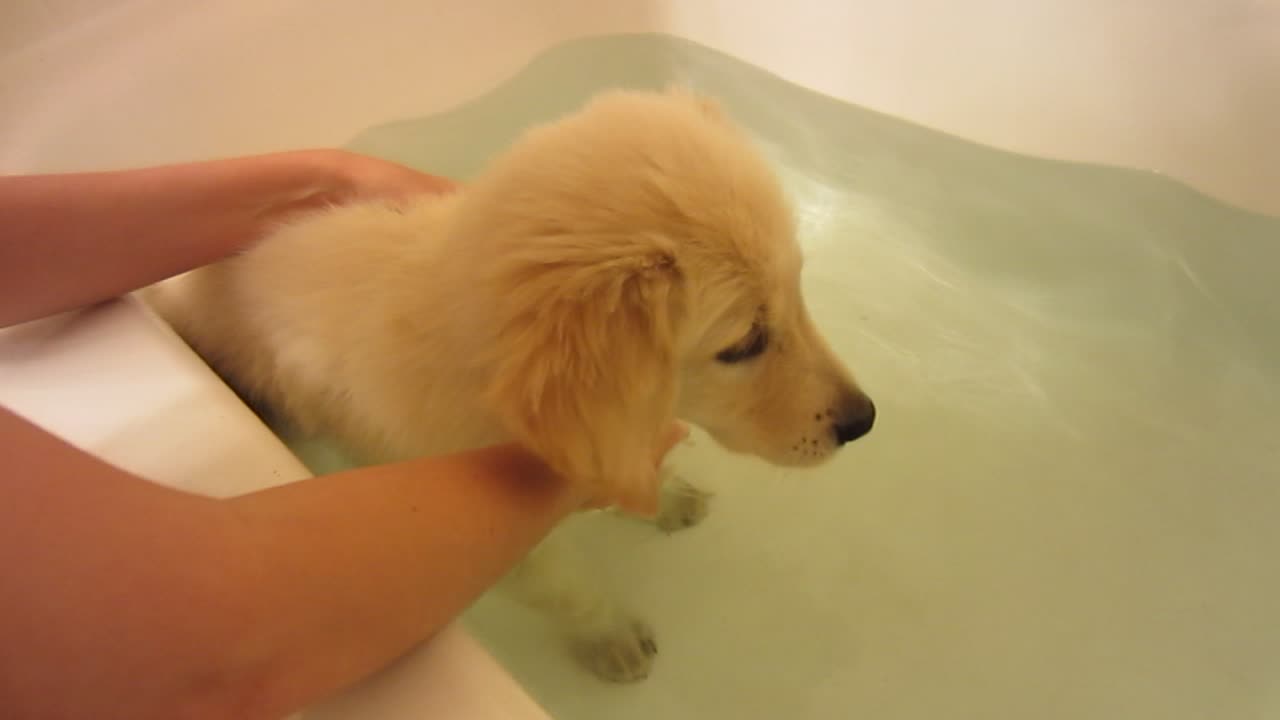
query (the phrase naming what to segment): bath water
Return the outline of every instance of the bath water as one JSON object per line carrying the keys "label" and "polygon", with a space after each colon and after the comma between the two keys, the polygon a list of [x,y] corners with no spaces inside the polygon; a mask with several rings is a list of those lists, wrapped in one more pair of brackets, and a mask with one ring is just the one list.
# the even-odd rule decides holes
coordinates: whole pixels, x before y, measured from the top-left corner
{"label": "bath water", "polygon": [[1280,477],[1280,221],[1233,209],[1153,173],[1046,161],[993,150],[812,93],[732,58],[679,39],[648,35],[588,38],[548,51],[502,86],[451,113],[372,127],[349,147],[455,177],[468,178],[531,124],[552,120],[607,87],[661,88],[676,80],[716,96],[774,160],[795,206],[807,262],[803,282],[814,317],[880,407],[877,429],[820,470],[783,470],[724,452],[702,436],[672,457],[682,474],[717,491],[710,517],[698,527],[668,537],[638,523],[601,522],[591,548],[606,582],[657,629],[660,652],[651,678],[633,686],[608,686],[575,667],[547,626],[500,596],[484,598],[465,618],[470,628],[552,714],[562,719],[799,718],[1102,720],[1280,717]]}

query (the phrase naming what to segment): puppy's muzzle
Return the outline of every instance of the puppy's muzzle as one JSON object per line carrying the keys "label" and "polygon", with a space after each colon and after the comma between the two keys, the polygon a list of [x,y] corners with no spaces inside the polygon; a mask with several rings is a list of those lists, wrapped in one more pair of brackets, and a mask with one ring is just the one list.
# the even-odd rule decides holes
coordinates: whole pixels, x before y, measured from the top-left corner
{"label": "puppy's muzzle", "polygon": [[871,399],[865,395],[858,394],[843,404],[837,415],[833,430],[837,445],[843,445],[853,441],[869,433],[874,425],[876,417],[876,408]]}

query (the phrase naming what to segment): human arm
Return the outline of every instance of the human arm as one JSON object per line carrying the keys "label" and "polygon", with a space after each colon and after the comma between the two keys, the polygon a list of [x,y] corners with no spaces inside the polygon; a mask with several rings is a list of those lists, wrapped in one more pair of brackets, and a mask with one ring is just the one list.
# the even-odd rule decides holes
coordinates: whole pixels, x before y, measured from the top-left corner
{"label": "human arm", "polygon": [[453,183],[396,164],[338,150],[303,150],[262,155],[119,171],[0,177],[0,328],[108,299],[227,256],[262,236],[275,223],[292,212],[364,196],[383,197],[447,191]]}
{"label": "human arm", "polygon": [[[608,505],[609,498],[587,500],[524,451],[514,446],[350,471],[228,500],[213,500],[164,488],[108,465],[0,408],[0,639],[0,707],[18,717],[275,717],[355,682],[438,630],[528,551],[557,521],[581,505]],[[115,296],[236,251],[291,211],[362,196],[388,197],[439,190],[450,183],[387,163],[344,153],[311,151],[164,168],[50,178],[0,178],[0,326]]]}
{"label": "human arm", "polygon": [[[336,473],[225,500],[192,495],[148,482],[82,452],[0,408],[0,600],[0,704],[21,717],[167,718],[172,717],[280,717],[361,679],[438,631],[510,568],[560,520],[589,501],[573,485],[560,480],[528,452],[514,445]],[[683,434],[675,427],[658,453],[661,458]]]}

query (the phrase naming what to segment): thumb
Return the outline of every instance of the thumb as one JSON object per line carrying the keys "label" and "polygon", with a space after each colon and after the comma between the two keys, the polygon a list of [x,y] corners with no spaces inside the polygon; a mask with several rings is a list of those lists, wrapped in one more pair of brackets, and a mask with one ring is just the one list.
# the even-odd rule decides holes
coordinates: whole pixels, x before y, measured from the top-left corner
{"label": "thumb", "polygon": [[681,421],[675,420],[670,423],[659,439],[655,448],[654,464],[656,468],[661,466],[667,454],[678,444],[688,437],[690,430],[689,426]]}
{"label": "thumb", "polygon": [[655,440],[652,474],[648,476],[648,481],[634,487],[625,488],[611,496],[602,496],[591,498],[583,505],[583,509],[598,509],[614,505],[624,512],[645,517],[653,517],[658,512],[661,476],[660,468],[669,452],[690,434],[689,426],[679,421],[672,421]]}
{"label": "thumb", "polygon": [[690,430],[687,425],[679,421],[672,421],[658,438],[656,443],[651,480],[646,486],[627,489],[618,500],[618,506],[626,512],[645,517],[654,517],[659,511],[662,473],[661,467],[666,457],[675,446],[688,437]]}

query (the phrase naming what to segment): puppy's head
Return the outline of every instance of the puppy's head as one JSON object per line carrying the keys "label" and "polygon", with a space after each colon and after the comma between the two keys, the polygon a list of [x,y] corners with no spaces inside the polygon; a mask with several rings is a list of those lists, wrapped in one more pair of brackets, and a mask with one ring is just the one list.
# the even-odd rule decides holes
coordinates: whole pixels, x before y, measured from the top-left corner
{"label": "puppy's head", "polygon": [[457,229],[489,263],[496,327],[490,400],[515,436],[571,477],[625,495],[632,490],[632,509],[653,510],[657,500],[641,491],[652,486],[654,444],[676,414],[702,426],[726,447],[785,465],[815,464],[871,428],[875,409],[814,328],[800,295],[800,254],[790,213],[774,175],[740,132],[710,102],[679,90],[666,93],[611,93],[598,98],[576,115],[529,133],[470,187]]}

